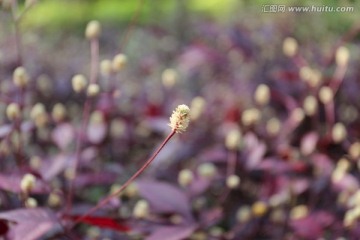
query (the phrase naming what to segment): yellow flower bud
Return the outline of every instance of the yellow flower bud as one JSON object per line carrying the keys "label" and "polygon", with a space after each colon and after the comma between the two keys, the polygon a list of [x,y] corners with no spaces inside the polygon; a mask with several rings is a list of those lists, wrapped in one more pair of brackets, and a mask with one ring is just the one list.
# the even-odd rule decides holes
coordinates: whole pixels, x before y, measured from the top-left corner
{"label": "yellow flower bud", "polygon": [[101,73],[103,76],[107,76],[111,75],[112,71],[112,64],[111,60],[105,59],[106,60],[102,60],[100,64],[100,69]]}
{"label": "yellow flower bud", "polygon": [[38,205],[37,200],[33,198],[30,197],[26,199],[25,202],[25,206],[28,208],[36,208]]}
{"label": "yellow flower bud", "polygon": [[112,69],[114,72],[118,72],[124,68],[126,66],[127,62],[127,56],[123,54],[118,54],[113,58],[112,65]]}
{"label": "yellow flower bud", "polygon": [[239,176],[235,175],[229,175],[231,176],[227,177],[226,182],[226,186],[231,189],[237,188],[238,187],[240,183],[240,179]]}
{"label": "yellow flower bud", "polygon": [[294,220],[303,218],[307,216],[309,212],[308,207],[305,205],[299,205],[291,209],[290,215],[290,219]]}
{"label": "yellow flower bud", "polygon": [[332,138],[335,143],[339,143],[343,141],[347,136],[347,131],[345,127],[342,123],[337,123],[333,126],[332,131]]}
{"label": "yellow flower bud", "polygon": [[181,186],[186,187],[191,184],[194,178],[194,175],[192,171],[188,169],[182,169],[179,173],[178,178],[178,182]]}
{"label": "yellow flower bud", "polygon": [[85,33],[86,38],[90,40],[95,39],[99,37],[101,33],[101,26],[99,22],[95,20],[93,20],[88,23],[86,28]]}
{"label": "yellow flower bud", "polygon": [[270,90],[268,86],[264,84],[260,84],[256,89],[254,96],[255,100],[256,103],[262,106],[263,106],[269,103],[270,97]]}
{"label": "yellow flower bud", "polygon": [[180,133],[185,132],[189,124],[190,116],[190,110],[188,106],[183,104],[181,105],[179,105],[173,112],[170,118],[170,122],[169,125],[172,129],[172,130],[178,132],[176,133]]}
{"label": "yellow flower bud", "polygon": [[178,76],[177,72],[173,69],[167,69],[163,71],[162,76],[162,83],[166,88],[170,88],[174,86],[177,80]]}
{"label": "yellow flower bud", "polygon": [[6,111],[6,115],[8,119],[12,121],[18,118],[19,118],[20,114],[20,106],[16,103],[11,103],[7,106]]}
{"label": "yellow flower bud", "polygon": [[75,92],[80,92],[85,89],[85,88],[87,84],[87,79],[85,78],[86,77],[80,74],[75,75],[72,79],[72,87]]}
{"label": "yellow flower bud", "polygon": [[65,118],[67,113],[66,109],[64,105],[60,103],[56,103],[58,104],[55,104],[52,110],[52,118],[57,122],[61,121]]}
{"label": "yellow flower bud", "polygon": [[292,37],[288,37],[284,40],[283,45],[283,52],[286,56],[291,57],[292,57],[297,54],[298,49],[298,45],[297,41],[293,38]]}
{"label": "yellow flower bud", "polygon": [[28,84],[29,78],[26,69],[23,67],[19,67],[17,68],[16,68],[13,74],[13,81],[15,85],[22,88],[26,86]]}
{"label": "yellow flower bud", "polygon": [[333,99],[334,95],[333,91],[330,87],[324,86],[319,90],[319,97],[320,101],[324,104],[326,104],[330,103]]}
{"label": "yellow flower bud", "polygon": [[317,99],[313,96],[308,96],[304,99],[303,106],[303,107],[305,114],[309,116],[313,116],[316,112],[318,108],[318,104]]}
{"label": "yellow flower bud", "polygon": [[239,223],[243,223],[249,221],[251,217],[251,211],[250,207],[246,206],[244,206],[240,207],[237,211],[236,215],[236,219]]}
{"label": "yellow flower bud", "polygon": [[23,192],[28,193],[34,188],[36,183],[36,179],[34,175],[28,173],[26,174],[25,174],[21,180],[20,184],[20,188]]}
{"label": "yellow flower bud", "polygon": [[217,171],[215,165],[211,163],[201,163],[197,168],[197,172],[199,176],[206,178],[210,178],[214,177]]}
{"label": "yellow flower bud", "polygon": [[206,103],[203,97],[197,96],[192,100],[191,105],[190,116],[191,120],[195,120],[199,118],[202,114],[205,108]]}
{"label": "yellow flower bud", "polygon": [[226,136],[225,141],[225,146],[230,150],[238,150],[240,146],[241,142],[242,135],[240,131],[241,130],[236,129],[232,129]]}
{"label": "yellow flower bud", "polygon": [[266,130],[269,135],[274,136],[278,134],[280,130],[281,126],[281,124],[278,118],[274,117],[272,118],[268,121],[267,122],[266,126]]}
{"label": "yellow flower bud", "polygon": [[145,200],[139,200],[136,204],[133,210],[133,216],[136,218],[147,218],[149,214],[149,205],[147,201]]}
{"label": "yellow flower bud", "polygon": [[94,97],[98,95],[100,91],[100,88],[98,84],[94,83],[93,83],[89,85],[87,89],[87,95],[90,97]]}
{"label": "yellow flower bud", "polygon": [[359,157],[360,159],[360,142],[355,142],[353,143],[352,143],[348,150],[348,152],[352,159],[357,160]]}
{"label": "yellow flower bud", "polygon": [[242,115],[242,119],[241,119],[244,126],[250,126],[254,124],[260,120],[261,116],[261,114],[259,110],[255,108],[251,108],[243,111]]}
{"label": "yellow flower bud", "polygon": [[335,58],[337,66],[346,66],[348,63],[350,55],[349,51],[346,47],[342,46],[337,49]]}
{"label": "yellow flower bud", "polygon": [[259,202],[255,202],[252,206],[252,212],[254,216],[260,217],[264,215],[267,211],[268,209],[267,205],[263,202],[261,201],[257,201]]}

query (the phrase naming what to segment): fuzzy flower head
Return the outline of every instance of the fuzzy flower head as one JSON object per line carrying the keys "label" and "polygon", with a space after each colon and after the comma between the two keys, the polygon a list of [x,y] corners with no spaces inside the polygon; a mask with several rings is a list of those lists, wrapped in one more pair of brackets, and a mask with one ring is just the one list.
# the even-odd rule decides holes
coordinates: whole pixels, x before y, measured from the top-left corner
{"label": "fuzzy flower head", "polygon": [[190,111],[189,107],[187,105],[181,104],[183,105],[179,105],[173,112],[170,118],[170,122],[169,125],[172,129],[178,133],[182,133],[182,132],[186,131],[187,128],[189,123],[190,115],[189,113]]}

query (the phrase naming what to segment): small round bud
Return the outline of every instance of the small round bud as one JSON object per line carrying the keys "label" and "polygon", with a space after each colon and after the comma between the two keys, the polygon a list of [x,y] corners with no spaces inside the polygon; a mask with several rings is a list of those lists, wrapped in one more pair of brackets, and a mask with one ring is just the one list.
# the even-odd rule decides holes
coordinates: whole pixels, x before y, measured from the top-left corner
{"label": "small round bud", "polygon": [[25,206],[28,208],[36,208],[38,205],[37,200],[33,198],[30,197],[26,199],[25,202]]}
{"label": "small round bud", "polygon": [[260,84],[256,89],[254,96],[255,102],[261,106],[263,106],[269,103],[270,97],[270,90],[268,86],[264,84]]}
{"label": "small round bud", "polygon": [[101,32],[101,26],[99,22],[95,20],[93,20],[88,23],[86,28],[85,33],[86,38],[90,40],[95,39],[99,37]]}
{"label": "small round bud", "polygon": [[334,95],[333,91],[330,87],[324,86],[319,90],[319,97],[320,101],[324,104],[326,104],[330,103],[333,99]]}
{"label": "small round bud", "polygon": [[209,234],[214,237],[217,238],[221,238],[222,234],[223,236],[224,230],[224,229],[218,226],[213,226],[215,227],[211,227],[209,231]]}
{"label": "small round bud", "polygon": [[177,106],[177,107],[173,112],[170,118],[170,122],[169,125],[172,129],[172,130],[178,132],[176,133],[180,133],[185,132],[189,124],[190,116],[190,110],[188,106],[184,104],[181,105]]}
{"label": "small round bud", "polygon": [[303,107],[305,114],[309,116],[313,116],[316,112],[318,108],[318,104],[317,99],[313,96],[308,96],[304,99],[303,106]]}
{"label": "small round bud", "polygon": [[24,87],[28,84],[29,78],[26,69],[23,67],[20,67],[16,68],[13,74],[13,81],[16,86],[19,87],[23,88]]}
{"label": "small round bud", "polygon": [[147,218],[149,215],[149,205],[147,201],[145,200],[139,200],[136,204],[133,210],[133,216],[136,218]]}
{"label": "small round bud", "polygon": [[283,52],[286,56],[291,57],[295,56],[298,50],[298,45],[297,41],[294,38],[290,37],[286,37],[283,43]]}
{"label": "small round bud", "polygon": [[226,182],[226,186],[231,189],[234,189],[238,187],[240,183],[240,179],[239,176],[235,175],[229,175],[231,176],[227,177]]}
{"label": "small round bud", "polygon": [[199,176],[210,179],[214,177],[217,171],[215,165],[211,163],[201,163],[197,168],[197,172]]}
{"label": "small round bud", "polygon": [[348,63],[350,55],[349,51],[346,47],[342,46],[337,49],[335,59],[336,57],[336,64],[339,66],[346,66]]}
{"label": "small round bud", "polygon": [[34,105],[30,112],[30,118],[34,121],[36,126],[39,128],[43,127],[48,121],[48,117],[46,112],[45,107],[42,103],[38,103]]}
{"label": "small round bud", "polygon": [[60,197],[59,193],[53,192],[51,194],[50,192],[49,198],[48,196],[47,202],[50,207],[57,207],[61,206],[62,200],[61,195]]}
{"label": "small round bud", "polygon": [[124,189],[124,195],[128,197],[128,198],[132,198],[138,196],[139,194],[139,190],[137,185],[135,184],[137,183],[133,183],[129,184],[127,188]]}
{"label": "small round bud", "polygon": [[162,83],[166,88],[170,88],[174,86],[177,80],[178,76],[177,72],[173,69],[167,69],[163,71],[162,76]]}
{"label": "small round bud", "polygon": [[64,117],[65,119],[67,113],[66,109],[64,105],[60,103],[56,103],[58,104],[55,104],[52,110],[52,119],[53,117],[54,121],[59,122],[63,120],[64,120]]}
{"label": "small round bud", "polygon": [[275,136],[276,135],[280,132],[281,124],[278,118],[274,117],[272,118],[268,121],[267,120],[266,129],[267,133],[271,136]]}
{"label": "small round bud", "polygon": [[337,123],[333,126],[332,131],[332,138],[335,143],[339,143],[343,141],[347,136],[347,131],[345,127],[342,123]]}
{"label": "small round bud", "polygon": [[241,119],[244,126],[250,126],[254,124],[260,120],[261,114],[259,110],[255,108],[249,108],[251,109],[246,109],[242,114],[242,119]]}
{"label": "small round bud", "polygon": [[74,91],[78,93],[85,89],[85,88],[87,84],[87,79],[85,78],[86,77],[80,74],[75,75],[72,79],[72,87]]}
{"label": "small round bud", "polygon": [[236,220],[240,223],[244,223],[250,220],[251,216],[251,211],[250,207],[247,206],[244,206],[240,207],[237,211],[236,216]]}
{"label": "small round bud", "polygon": [[36,169],[34,170],[38,170],[41,167],[42,161],[40,157],[38,156],[32,156],[30,159],[30,164],[31,168]]}
{"label": "small round bud", "polygon": [[295,220],[303,218],[307,216],[309,212],[309,210],[307,206],[305,205],[299,205],[291,209],[290,214],[290,219]]}
{"label": "small round bud", "polygon": [[98,84],[94,83],[93,83],[89,85],[87,89],[87,95],[90,97],[94,97],[98,95],[100,91],[100,88]]}
{"label": "small round bud", "polygon": [[197,96],[192,100],[191,105],[190,116],[191,120],[195,120],[197,119],[201,116],[204,111],[206,104],[206,103],[203,97]]}
{"label": "small round bud", "polygon": [[126,66],[127,62],[127,56],[123,54],[118,54],[113,58],[112,65],[112,69],[114,72],[118,72],[120,71]]}
{"label": "small round bud", "polygon": [[267,205],[263,202],[262,201],[259,201],[255,202],[252,206],[252,212],[254,216],[259,217],[263,216],[267,211],[268,209]]}
{"label": "small round bud", "polygon": [[106,60],[102,60],[100,64],[100,70],[102,75],[104,76],[108,76],[112,74],[112,64],[111,60],[105,59]]}
{"label": "small round bud", "polygon": [[360,142],[355,142],[353,143],[352,143],[348,150],[348,154],[350,155],[352,159],[356,160],[360,158]]}
{"label": "small round bud", "polygon": [[178,182],[182,187],[186,187],[191,184],[194,178],[194,175],[192,171],[188,169],[182,169],[179,173],[178,178]]}
{"label": "small round bud", "polygon": [[20,185],[21,190],[25,193],[29,193],[35,186],[36,182],[36,179],[34,175],[27,173],[29,174],[25,174],[21,180]]}
{"label": "small round bud", "polygon": [[348,160],[344,158],[342,158],[337,162],[336,169],[337,170],[342,170],[340,171],[347,172],[349,170],[350,166],[350,164]]}
{"label": "small round bud", "polygon": [[241,144],[241,141],[242,135],[240,131],[241,130],[236,129],[232,129],[226,136],[225,141],[225,146],[230,150],[238,150]]}
{"label": "small round bud", "polygon": [[46,96],[50,96],[52,94],[53,90],[53,82],[50,78],[50,77],[44,74],[42,74],[37,78],[36,83],[37,88],[42,94]]}
{"label": "small round bud", "polygon": [[91,123],[89,124],[95,124],[104,123],[105,120],[104,115],[101,111],[97,110],[95,110],[95,111],[91,113],[89,122]]}
{"label": "small round bud", "polygon": [[284,221],[286,218],[286,214],[283,209],[279,208],[274,210],[271,213],[270,217],[271,221],[275,223],[279,223],[284,222]]}
{"label": "small round bud", "polygon": [[311,77],[312,73],[312,69],[311,68],[307,66],[304,66],[300,68],[299,75],[301,79],[305,82],[308,82]]}
{"label": "small round bud", "polygon": [[16,103],[11,103],[7,106],[6,111],[6,115],[8,119],[12,121],[20,117],[20,106]]}
{"label": "small round bud", "polygon": [[114,119],[116,120],[111,121],[110,128],[110,133],[111,137],[115,138],[119,138],[123,136],[125,134],[126,128],[126,124],[123,120],[119,119]]}

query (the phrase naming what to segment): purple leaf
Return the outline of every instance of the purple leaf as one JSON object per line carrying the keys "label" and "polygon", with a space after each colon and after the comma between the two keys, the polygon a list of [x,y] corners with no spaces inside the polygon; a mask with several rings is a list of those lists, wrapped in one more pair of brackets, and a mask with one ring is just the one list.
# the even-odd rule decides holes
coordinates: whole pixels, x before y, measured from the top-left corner
{"label": "purple leaf", "polygon": [[[20,184],[23,176],[23,173],[22,175],[12,174],[10,175],[0,174],[0,189],[5,190],[10,192],[19,193],[21,192]],[[48,192],[48,188],[45,183],[37,179],[34,189],[32,189],[31,193],[44,193]]]}
{"label": "purple leaf", "polygon": [[193,225],[188,225],[190,226],[178,226],[164,227],[160,227],[155,230],[151,235],[146,238],[146,240],[160,240],[158,239],[167,240],[179,240],[188,239],[191,234],[193,233],[197,226]]}
{"label": "purple leaf", "polygon": [[175,212],[180,214],[184,216],[184,217],[188,219],[192,219],[190,205],[188,197],[178,188],[170,184],[158,181],[148,179],[146,180],[137,181],[137,185],[139,189],[140,195],[144,198],[149,201],[150,204],[153,211],[160,213],[171,213]]}
{"label": "purple leaf", "polygon": [[0,212],[0,218],[15,223],[15,224],[10,226],[10,230],[9,234],[13,240],[34,240],[39,238],[45,234],[56,228],[60,229],[61,227],[54,213],[46,209],[42,208],[36,208],[32,209],[21,209],[4,212]]}
{"label": "purple leaf", "polygon": [[50,165],[44,165],[40,170],[44,179],[47,180],[51,180],[60,173],[66,168],[73,162],[74,162],[74,156],[62,154],[60,154],[48,160],[52,162],[50,162]]}
{"label": "purple leaf", "polygon": [[301,139],[300,150],[301,148],[301,153],[305,154],[303,155],[308,155],[314,152],[315,149],[318,141],[319,139],[318,133],[314,132],[311,132],[307,134]]}
{"label": "purple leaf", "polygon": [[4,125],[0,126],[0,139],[5,137],[11,132],[13,127],[12,126],[11,124],[6,124],[8,125]]}
{"label": "purple leaf", "polygon": [[67,148],[70,144],[72,144],[75,138],[75,135],[74,130],[71,124],[70,124],[65,123],[58,126],[53,130],[52,135],[52,139],[57,146],[61,149],[63,150]]}

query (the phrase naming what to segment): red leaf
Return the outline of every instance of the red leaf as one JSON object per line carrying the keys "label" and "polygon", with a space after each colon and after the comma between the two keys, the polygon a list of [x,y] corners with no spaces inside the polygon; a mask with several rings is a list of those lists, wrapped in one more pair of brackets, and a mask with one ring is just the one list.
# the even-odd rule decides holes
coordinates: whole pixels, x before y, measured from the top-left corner
{"label": "red leaf", "polygon": [[0,221],[0,236],[2,236],[6,234],[8,232],[9,228],[6,222],[7,221],[1,220]]}
{"label": "red leaf", "polygon": [[10,231],[8,234],[12,240],[31,240],[38,239],[45,234],[55,230],[62,229],[54,213],[43,208],[35,208],[33,209],[21,209],[9,211],[4,212],[0,213],[0,218],[9,221],[16,223],[10,227]]}
{"label": "red leaf", "polygon": [[96,226],[103,228],[107,228],[119,231],[124,232],[130,231],[130,227],[126,226],[128,225],[123,224],[121,220],[107,217],[87,216],[83,218],[82,219],[80,215],[65,215],[64,218],[67,219],[74,221],[79,220],[79,222],[88,224]]}

